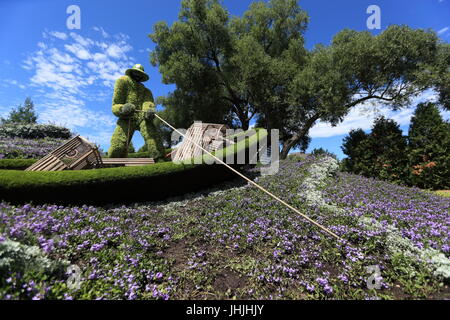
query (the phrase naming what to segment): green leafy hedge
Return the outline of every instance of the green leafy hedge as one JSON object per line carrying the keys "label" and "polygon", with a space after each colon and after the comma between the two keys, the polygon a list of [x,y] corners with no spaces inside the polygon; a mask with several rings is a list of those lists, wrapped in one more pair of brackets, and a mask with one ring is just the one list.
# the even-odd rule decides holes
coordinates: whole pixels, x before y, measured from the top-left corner
{"label": "green leafy hedge", "polygon": [[[136,152],[134,153],[130,153],[128,154],[128,158],[149,158],[149,153],[147,152]],[[164,156],[169,153],[170,153],[172,149],[165,149],[165,153]]]}
{"label": "green leafy hedge", "polygon": [[[210,165],[204,164],[177,164],[170,162],[163,162],[152,165],[136,167],[125,167],[75,171],[45,172],[30,172],[15,170],[0,170],[0,199],[13,203],[22,203],[26,202],[43,203],[74,204],[80,205],[87,204],[127,203],[131,202],[160,200],[169,197],[195,191],[236,176],[229,169],[219,164]],[[224,157],[236,156],[242,152],[246,152],[249,148],[267,135],[266,130],[259,130],[258,133],[234,145],[223,150]],[[203,163],[210,163],[210,155],[202,156]],[[4,167],[8,163],[3,160]],[[240,165],[234,165],[237,169]],[[194,163],[198,162],[198,157]]]}
{"label": "green leafy hedge", "polygon": [[11,123],[0,125],[0,137],[14,138],[35,139],[49,138],[68,139],[73,135],[68,128],[58,126],[54,125],[44,124],[31,124]]}
{"label": "green leafy hedge", "polygon": [[11,170],[23,170],[30,166],[39,160],[37,159],[0,159],[0,170],[6,170],[4,169]]}

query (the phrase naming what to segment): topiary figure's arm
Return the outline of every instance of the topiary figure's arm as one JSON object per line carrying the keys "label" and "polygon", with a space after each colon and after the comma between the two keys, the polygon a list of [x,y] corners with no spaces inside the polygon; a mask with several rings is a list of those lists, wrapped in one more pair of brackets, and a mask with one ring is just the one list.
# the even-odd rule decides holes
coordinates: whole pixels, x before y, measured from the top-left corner
{"label": "topiary figure's arm", "polygon": [[116,81],[115,85],[113,98],[112,105],[112,110],[113,114],[119,117],[122,115],[122,107],[126,104],[126,100],[128,93],[128,87],[126,81],[122,76],[121,78],[120,78]]}
{"label": "topiary figure's arm", "polygon": [[156,110],[155,108],[154,99],[151,91],[147,89],[145,92],[145,96],[143,101],[142,110],[145,112],[151,110],[154,112]]}

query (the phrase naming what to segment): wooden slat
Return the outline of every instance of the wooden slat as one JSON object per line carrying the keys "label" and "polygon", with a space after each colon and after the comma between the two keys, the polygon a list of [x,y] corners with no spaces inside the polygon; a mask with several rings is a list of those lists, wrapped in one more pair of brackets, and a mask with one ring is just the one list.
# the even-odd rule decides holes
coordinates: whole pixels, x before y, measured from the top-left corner
{"label": "wooden slat", "polygon": [[[48,170],[47,166],[48,167],[52,168],[54,166],[50,165],[55,162],[55,159],[59,161],[58,156],[66,151],[68,147],[75,145],[80,142],[80,140],[78,136],[76,136],[68,141],[63,145],[55,149],[50,153],[34,164],[26,169],[26,171],[39,171]],[[68,166],[63,165],[66,167]]]}
{"label": "wooden slat", "polygon": [[40,160],[36,162],[25,170],[26,171],[34,171],[38,166],[42,165],[42,162],[45,161],[53,155],[48,154],[50,155],[47,155]]}
{"label": "wooden slat", "polygon": [[88,152],[74,162],[68,167],[70,168],[74,168],[78,166],[81,162],[85,161],[85,159],[89,157],[94,151],[95,153],[95,150],[92,150]]}
{"label": "wooden slat", "polygon": [[81,144],[81,141],[78,135],[67,142],[63,145],[49,153],[56,156],[62,156],[65,152],[71,148],[72,148]]}
{"label": "wooden slat", "polygon": [[57,158],[55,157],[52,162],[49,163],[44,167],[46,171],[60,171],[68,167],[61,161]]}
{"label": "wooden slat", "polygon": [[55,160],[59,160],[56,157],[50,154],[49,156],[38,162],[36,164],[32,170],[30,171],[39,171],[51,165]]}
{"label": "wooden slat", "polygon": [[61,171],[66,169],[68,167],[62,162],[58,162],[60,163],[56,163],[49,171]]}
{"label": "wooden slat", "polygon": [[154,159],[150,158],[102,158],[102,160],[103,164],[108,165],[116,165],[135,166],[140,166],[144,165],[155,164]]}

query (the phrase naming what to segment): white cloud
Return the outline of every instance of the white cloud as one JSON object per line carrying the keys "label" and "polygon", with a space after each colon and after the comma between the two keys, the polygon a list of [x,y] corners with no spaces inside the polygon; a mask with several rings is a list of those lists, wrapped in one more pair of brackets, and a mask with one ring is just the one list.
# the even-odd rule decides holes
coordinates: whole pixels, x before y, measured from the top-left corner
{"label": "white cloud", "polygon": [[86,48],[79,44],[75,43],[76,44],[66,45],[64,46],[66,50],[70,52],[76,56],[78,58],[83,60],[87,60],[91,58],[91,54],[90,53]]}
{"label": "white cloud", "polygon": [[99,32],[104,38],[108,38],[111,36],[101,27],[93,27],[93,30]]}
{"label": "white cloud", "polygon": [[76,42],[82,46],[86,47],[91,45],[95,43],[92,39],[86,38],[82,36],[77,33],[73,32],[71,32],[70,35]]}
{"label": "white cloud", "polygon": [[1,82],[2,87],[6,87],[15,86],[19,87],[21,89],[25,89],[26,87],[26,86],[18,82],[17,80],[11,79],[6,78],[1,80],[2,84]]}
{"label": "white cloud", "polygon": [[46,109],[40,113],[40,119],[45,122],[51,122],[66,126],[72,129],[79,127],[101,128],[105,125],[114,126],[114,118],[102,112],[96,112],[89,109],[84,106],[84,103],[79,101],[71,104],[67,99],[61,99],[67,103],[63,105],[56,103],[48,104]]}
{"label": "white cloud", "polygon": [[[377,107],[370,104],[364,104],[353,108],[345,118],[343,122],[334,127],[327,123],[319,122],[310,130],[310,136],[313,138],[324,138],[349,134],[350,130],[360,128],[364,130],[370,130],[376,117],[381,115],[394,120],[401,126],[405,125],[409,125],[412,116],[414,112],[414,108],[418,103],[426,101],[432,101],[436,100],[437,96],[435,92],[430,89],[412,101],[411,106],[407,108],[397,111],[392,111],[388,106]],[[450,112],[441,112],[441,113],[445,119],[450,118]]]}
{"label": "white cloud", "polygon": [[106,49],[106,53],[113,58],[121,58],[125,56],[126,52],[130,51],[132,49],[131,46],[127,45],[126,44],[121,46],[114,44],[113,44]]}
{"label": "white cloud", "polygon": [[105,54],[101,53],[95,53],[92,57],[92,59],[96,62],[102,61],[103,60],[107,60],[108,58],[109,57]]}
{"label": "white cloud", "polygon": [[48,33],[50,35],[54,37],[62,40],[66,40],[68,37],[66,33],[62,32],[54,31],[52,31]]}
{"label": "white cloud", "polygon": [[134,59],[128,56],[133,47],[128,44],[129,37],[123,34],[110,36],[102,27],[94,27],[95,31],[99,32],[100,40],[86,37],[74,32],[67,34],[55,31],[46,31],[42,36],[48,40],[50,36],[53,41],[38,42],[36,51],[29,54],[23,62],[22,67],[31,72],[30,79],[30,85],[35,91],[33,98],[37,101],[36,105],[40,121],[54,123],[66,126],[79,133],[92,139],[91,141],[101,144],[108,144],[113,130],[116,119],[111,112],[111,102],[112,90],[115,80],[124,74],[125,70],[134,64]]}
{"label": "white cloud", "polygon": [[450,27],[445,27],[437,31],[438,35],[441,35],[446,33],[450,28]]}

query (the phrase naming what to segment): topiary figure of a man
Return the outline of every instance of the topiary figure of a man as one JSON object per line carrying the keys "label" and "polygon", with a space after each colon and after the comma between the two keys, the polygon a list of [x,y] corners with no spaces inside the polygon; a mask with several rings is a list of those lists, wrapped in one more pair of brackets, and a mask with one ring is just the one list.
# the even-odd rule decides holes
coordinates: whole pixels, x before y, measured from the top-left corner
{"label": "topiary figure of a man", "polygon": [[155,159],[164,155],[164,148],[157,130],[153,122],[155,111],[155,106],[153,96],[151,91],[145,87],[142,83],[148,80],[149,76],[145,73],[142,65],[136,64],[131,68],[126,70],[125,75],[120,77],[115,84],[112,106],[112,112],[119,118],[111,140],[111,144],[108,153],[109,158],[115,158],[126,157],[128,153],[127,146],[129,146],[130,142],[135,131],[138,130],[143,137],[150,157]]}

